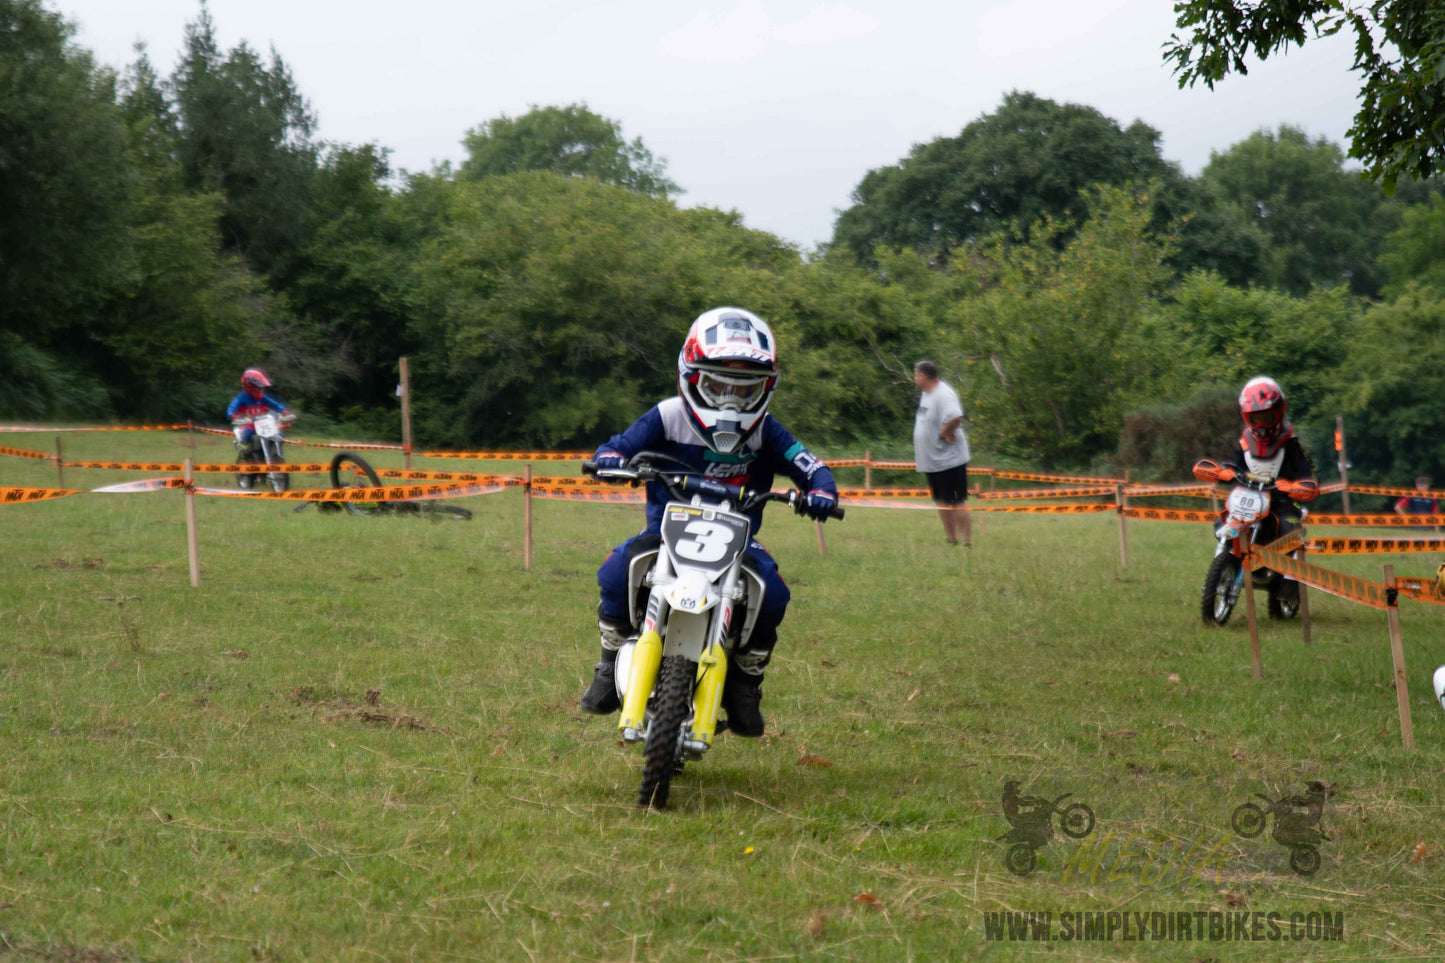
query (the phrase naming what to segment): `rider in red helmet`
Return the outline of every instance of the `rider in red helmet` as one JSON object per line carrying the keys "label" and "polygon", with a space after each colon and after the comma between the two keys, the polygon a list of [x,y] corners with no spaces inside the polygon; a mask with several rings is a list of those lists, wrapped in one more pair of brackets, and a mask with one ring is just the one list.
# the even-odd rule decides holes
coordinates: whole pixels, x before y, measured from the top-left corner
{"label": "rider in red helmet", "polygon": [[[242,457],[251,450],[254,433],[254,419],[268,410],[274,410],[283,416],[290,415],[289,410],[285,404],[268,393],[267,389],[272,387],[272,382],[260,367],[247,367],[241,377],[242,391],[231,401],[226,410],[226,417],[233,425],[236,448]],[[250,488],[254,479],[252,475],[242,474],[237,477],[238,485],[243,488]]]}
{"label": "rider in red helmet", "polygon": [[1258,376],[1247,382],[1239,394],[1238,405],[1244,425],[1236,452],[1221,462],[1222,466],[1242,475],[1246,473],[1277,482],[1287,482],[1288,493],[1281,491],[1276,501],[1279,510],[1271,516],[1279,518],[1280,526],[1277,532],[1267,535],[1270,540],[1289,531],[1298,524],[1304,514],[1294,500],[1309,501],[1316,497],[1318,488],[1313,461],[1296,436],[1287,415],[1287,400],[1281,387],[1272,377]]}

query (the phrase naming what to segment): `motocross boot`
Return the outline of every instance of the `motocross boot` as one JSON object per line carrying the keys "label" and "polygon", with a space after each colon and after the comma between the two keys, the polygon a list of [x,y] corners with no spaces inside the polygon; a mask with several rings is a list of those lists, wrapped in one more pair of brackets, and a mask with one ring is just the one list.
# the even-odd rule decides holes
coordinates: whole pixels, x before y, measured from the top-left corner
{"label": "motocross boot", "polygon": [[747,649],[733,654],[729,659],[729,666],[721,701],[727,716],[728,729],[740,736],[752,738],[762,736],[765,724],[759,705],[762,699],[761,686],[766,668],[771,656],[771,650],[755,650]]}
{"label": "motocross boot", "polygon": [[599,613],[599,629],[601,637],[601,655],[594,667],[594,678],[581,698],[580,707],[583,711],[594,714],[606,715],[620,710],[621,706],[615,683],[615,667],[618,651],[625,639],[621,625]]}

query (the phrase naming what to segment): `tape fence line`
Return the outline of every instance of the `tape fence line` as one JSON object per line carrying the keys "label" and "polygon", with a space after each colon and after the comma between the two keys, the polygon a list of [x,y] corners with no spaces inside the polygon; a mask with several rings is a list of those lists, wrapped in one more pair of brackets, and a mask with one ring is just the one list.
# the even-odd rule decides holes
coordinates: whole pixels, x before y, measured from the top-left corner
{"label": "tape fence line", "polygon": [[1266,547],[1255,547],[1250,550],[1250,568],[1264,567],[1289,576],[1305,584],[1330,594],[1378,609],[1390,608],[1390,592],[1388,586],[1335,572],[1296,559]]}
{"label": "tape fence line", "polygon": [[1309,524],[1317,526],[1358,527],[1422,527],[1445,526],[1445,515],[1402,515],[1391,513],[1335,514],[1319,513],[1311,513],[1308,517]]}
{"label": "tape fence line", "polygon": [[1310,554],[1326,555],[1393,554],[1433,553],[1445,552],[1445,537],[1429,538],[1310,538],[1303,543]]}

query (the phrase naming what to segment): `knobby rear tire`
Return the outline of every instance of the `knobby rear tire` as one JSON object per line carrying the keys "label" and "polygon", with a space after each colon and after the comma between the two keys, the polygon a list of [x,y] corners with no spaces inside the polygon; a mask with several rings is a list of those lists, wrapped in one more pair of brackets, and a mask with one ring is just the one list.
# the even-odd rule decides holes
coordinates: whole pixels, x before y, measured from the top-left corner
{"label": "knobby rear tire", "polygon": [[[1215,556],[1207,575],[1201,593],[1201,618],[1207,626],[1225,626],[1239,597],[1235,585],[1242,562],[1231,553],[1223,552]],[[1228,598],[1228,593],[1234,593],[1232,598]]]}
{"label": "knobby rear tire", "polygon": [[[369,464],[362,458],[350,452],[341,452],[333,458],[330,464],[330,479],[332,488],[382,487],[379,477]],[[350,513],[362,515],[373,515],[378,513],[384,503],[376,502],[355,502],[348,500],[341,503]]]}
{"label": "knobby rear tire", "polygon": [[696,663],[680,656],[664,658],[660,668],[656,691],[656,705],[649,725],[644,747],[645,761],[637,805],[642,808],[651,807],[659,810],[666,809],[672,778],[676,770],[681,729],[689,715],[697,668]]}

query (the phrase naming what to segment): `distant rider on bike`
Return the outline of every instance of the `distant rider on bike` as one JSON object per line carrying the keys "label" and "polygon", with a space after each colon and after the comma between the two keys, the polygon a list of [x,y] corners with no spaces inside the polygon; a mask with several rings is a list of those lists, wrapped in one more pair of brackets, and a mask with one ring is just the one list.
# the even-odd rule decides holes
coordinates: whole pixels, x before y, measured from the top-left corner
{"label": "distant rider on bike", "polygon": [[[619,468],[640,451],[661,453],[718,482],[759,491],[770,490],[777,472],[785,474],[804,493],[798,511],[822,522],[837,503],[837,491],[831,471],[766,411],[778,379],[778,349],[770,326],[755,314],[738,308],[724,307],[707,311],[694,321],[678,358],[678,395],[664,400],[597,449],[593,459],[599,468]],[[614,676],[618,649],[630,635],[627,563],[635,553],[657,546],[667,492],[653,481],[646,488],[646,529],[614,549],[599,570],[601,654],[591,683],[581,699],[582,710],[606,715],[620,708]],[[751,636],[744,649],[732,652],[722,699],[731,730],[742,736],[762,736],[761,685],[790,596],[776,563],[759,543],[751,539],[745,555],[761,574],[765,589]],[[762,506],[752,513],[751,535],[761,527]]]}
{"label": "distant rider on bike", "polygon": [[[1244,426],[1236,452],[1223,460],[1220,466],[1227,474],[1223,477],[1201,474],[1202,461],[1195,469],[1196,476],[1225,481],[1248,474],[1277,486],[1271,501],[1271,511],[1257,535],[1259,544],[1268,544],[1298,527],[1304,513],[1294,500],[1311,501],[1318,495],[1318,487],[1313,462],[1294,433],[1293,427],[1286,417],[1287,401],[1279,384],[1272,378],[1260,376],[1247,381],[1237,402]],[[1298,583],[1286,577],[1282,587],[1285,598],[1297,598]],[[1225,512],[1224,525],[1217,531],[1221,536],[1233,537],[1239,534]]]}
{"label": "distant rider on bike", "polygon": [[[285,404],[267,392],[273,383],[259,367],[248,367],[241,376],[242,391],[228,404],[225,417],[233,424],[236,448],[243,456],[252,449],[254,435],[254,419],[270,409],[283,416],[291,414]],[[248,475],[240,475],[237,483],[244,488],[251,487],[252,478]]]}

